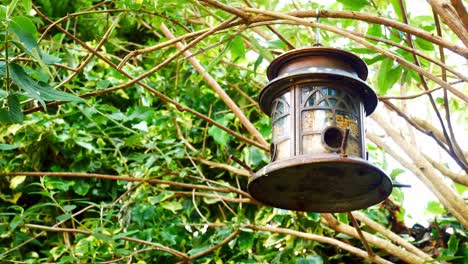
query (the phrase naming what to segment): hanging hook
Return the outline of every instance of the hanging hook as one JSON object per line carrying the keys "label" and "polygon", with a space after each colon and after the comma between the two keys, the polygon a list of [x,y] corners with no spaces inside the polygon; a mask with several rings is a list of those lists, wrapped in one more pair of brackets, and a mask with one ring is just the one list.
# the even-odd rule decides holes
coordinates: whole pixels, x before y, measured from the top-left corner
{"label": "hanging hook", "polygon": [[[320,42],[320,30],[316,25],[315,30],[315,43],[313,45],[314,47],[321,46],[323,45]],[[316,22],[319,23],[320,17],[320,10],[318,7],[316,10]]]}

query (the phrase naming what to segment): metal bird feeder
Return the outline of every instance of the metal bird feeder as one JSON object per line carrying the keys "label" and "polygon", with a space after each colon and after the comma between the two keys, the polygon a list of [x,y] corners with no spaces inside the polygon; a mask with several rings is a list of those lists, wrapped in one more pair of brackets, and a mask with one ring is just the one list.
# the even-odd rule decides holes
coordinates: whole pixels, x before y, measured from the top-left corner
{"label": "metal bird feeder", "polygon": [[272,206],[291,210],[319,212],[342,212],[365,208],[382,201],[392,192],[392,181],[383,171],[366,160],[364,125],[363,118],[374,111],[377,105],[377,96],[365,82],[368,73],[366,64],[356,55],[342,50],[322,47],[313,47],[294,50],[283,54],[274,60],[268,68],[267,75],[270,81],[260,93],[259,102],[261,109],[271,117],[272,125],[271,163],[260,170],[250,179],[248,188],[251,195],[259,201]]}

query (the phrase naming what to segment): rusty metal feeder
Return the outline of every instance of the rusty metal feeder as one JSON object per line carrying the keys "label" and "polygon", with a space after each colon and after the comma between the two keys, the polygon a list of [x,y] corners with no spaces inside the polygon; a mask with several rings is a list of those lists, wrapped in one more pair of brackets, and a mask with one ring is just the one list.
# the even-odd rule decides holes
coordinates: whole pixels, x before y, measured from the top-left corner
{"label": "rusty metal feeder", "polygon": [[290,210],[320,212],[342,212],[365,208],[382,201],[392,192],[392,181],[383,171],[366,160],[363,118],[374,111],[377,105],[377,96],[365,82],[368,73],[366,64],[356,55],[339,49],[319,47],[291,50],[276,58],[268,68],[267,75],[270,81],[260,93],[259,102],[261,109],[271,117],[272,125],[271,163],[260,170],[250,179],[248,187],[250,194],[259,201],[271,206]]}

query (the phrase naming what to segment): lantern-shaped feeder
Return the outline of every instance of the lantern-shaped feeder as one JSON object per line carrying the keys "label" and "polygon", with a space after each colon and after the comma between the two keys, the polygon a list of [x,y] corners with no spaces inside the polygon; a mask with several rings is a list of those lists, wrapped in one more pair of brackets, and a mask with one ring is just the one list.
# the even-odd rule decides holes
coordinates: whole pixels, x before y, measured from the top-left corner
{"label": "lantern-shaped feeder", "polygon": [[270,81],[260,93],[259,102],[262,110],[271,117],[272,127],[271,163],[260,170],[250,179],[248,188],[251,195],[259,201],[272,206],[291,210],[321,212],[342,212],[365,208],[382,201],[392,192],[392,183],[389,177],[380,169],[367,161],[364,140],[364,116],[372,113],[377,106],[377,96],[365,82],[367,75],[367,66],[360,58],[353,54],[342,50],[322,47],[313,47],[294,50],[283,54],[274,60],[268,68],[267,76]]}

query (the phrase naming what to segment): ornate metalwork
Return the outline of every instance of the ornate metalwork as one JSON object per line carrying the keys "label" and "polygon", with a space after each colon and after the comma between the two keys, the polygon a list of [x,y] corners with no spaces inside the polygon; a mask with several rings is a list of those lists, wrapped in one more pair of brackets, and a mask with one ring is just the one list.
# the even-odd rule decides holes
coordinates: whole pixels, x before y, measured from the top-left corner
{"label": "ornate metalwork", "polygon": [[391,193],[392,185],[388,176],[378,168],[365,160],[364,124],[362,119],[376,108],[377,96],[365,82],[367,75],[367,68],[363,61],[355,55],[341,50],[319,47],[288,51],[274,60],[268,69],[268,77],[270,81],[260,94],[259,103],[263,111],[271,116],[272,128],[271,163],[260,170],[249,181],[249,191],[254,198],[264,203],[281,208],[304,211],[327,212],[342,212],[363,208],[382,201]]}

